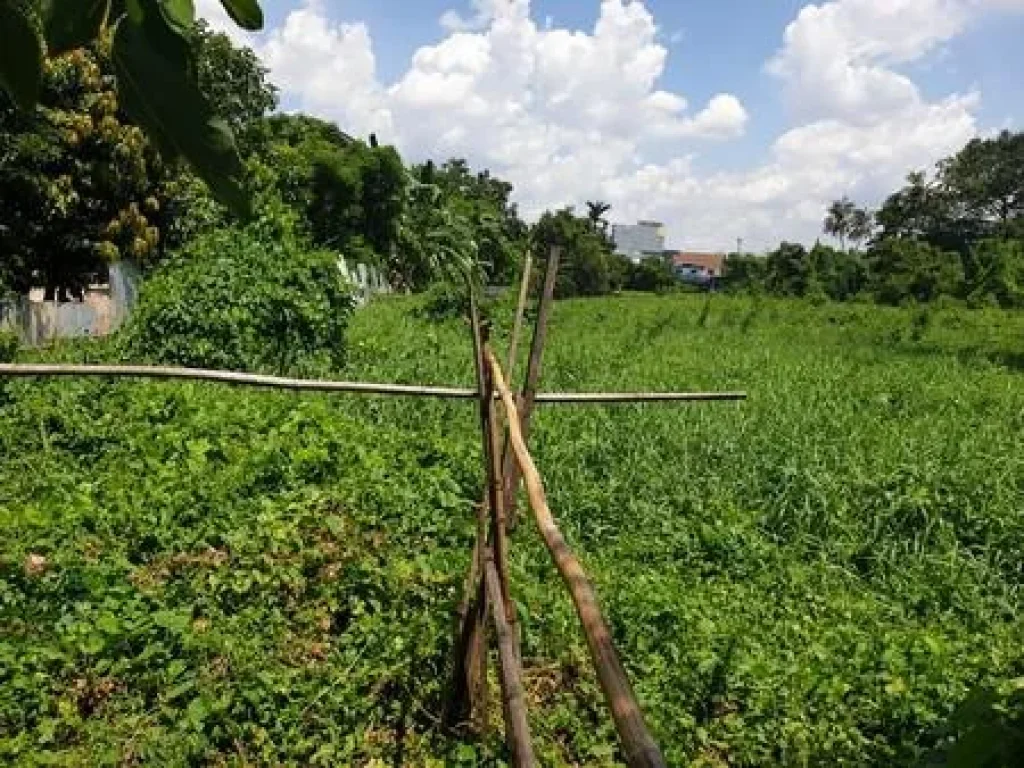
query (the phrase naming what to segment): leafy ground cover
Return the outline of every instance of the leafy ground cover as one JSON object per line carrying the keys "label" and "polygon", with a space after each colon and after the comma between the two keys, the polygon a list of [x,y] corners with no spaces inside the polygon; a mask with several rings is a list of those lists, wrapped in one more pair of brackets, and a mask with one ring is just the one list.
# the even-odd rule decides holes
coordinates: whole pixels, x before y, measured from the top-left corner
{"label": "leafy ground cover", "polygon": [[[1024,316],[994,310],[902,309],[731,298],[627,296],[557,304],[543,379],[549,389],[747,389],[744,405],[541,408],[531,440],[557,516],[595,582],[652,727],[672,765],[888,765],[929,761],[942,748],[950,715],[977,685],[1024,677],[1024,624],[1020,615],[1024,534],[1024,389],[1019,356]],[[471,544],[473,503],[480,493],[480,463],[472,405],[283,394],[200,385],[69,381],[0,384],[0,761],[20,765],[475,764],[502,761],[501,739],[448,741],[437,725],[451,618]],[[571,607],[535,534],[527,524],[514,537],[511,571],[520,605],[531,723],[544,764],[615,765],[615,742]],[[459,320],[432,321],[415,300],[391,299],[356,313],[349,331],[347,378],[470,384],[468,332]],[[72,360],[110,355],[103,344],[48,352]]]}

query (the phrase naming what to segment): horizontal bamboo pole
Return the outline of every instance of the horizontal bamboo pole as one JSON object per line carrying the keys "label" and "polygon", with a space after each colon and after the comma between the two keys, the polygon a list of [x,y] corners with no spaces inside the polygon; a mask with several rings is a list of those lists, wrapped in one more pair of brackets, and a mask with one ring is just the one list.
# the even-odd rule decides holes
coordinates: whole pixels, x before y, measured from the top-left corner
{"label": "horizontal bamboo pole", "polygon": [[[477,389],[383,383],[304,379],[204,369],[137,365],[27,364],[1,363],[0,377],[118,377],[207,381],[227,384],[300,391],[315,391],[470,400],[478,399],[479,394]],[[537,403],[560,404],[587,404],[672,401],[714,401],[746,399],[746,394],[741,392],[709,393],[656,393],[539,393],[536,397]]]}
{"label": "horizontal bamboo pole", "polygon": [[546,545],[570,593],[581,622],[602,689],[611,710],[627,764],[632,768],[662,768],[667,764],[645,723],[626,673],[615,648],[607,625],[600,611],[595,592],[585,572],[562,535],[549,508],[541,478],[524,441],[514,400],[503,377],[500,365],[488,349],[487,354],[495,385],[505,405],[512,446],[520,468],[537,524]]}
{"label": "horizontal bamboo pole", "polygon": [[485,581],[491,605],[490,611],[494,624],[498,647],[502,689],[504,693],[509,740],[515,766],[527,768],[536,764],[532,748],[521,670],[515,644],[514,632],[506,619],[508,607],[505,603],[497,569],[492,555],[488,555],[485,565]]}
{"label": "horizontal bamboo pole", "polygon": [[578,392],[562,393],[555,392],[551,393],[537,393],[534,400],[538,404],[603,404],[655,402],[720,401],[735,401],[744,400],[748,397],[745,392],[640,392],[636,393],[610,392]]}

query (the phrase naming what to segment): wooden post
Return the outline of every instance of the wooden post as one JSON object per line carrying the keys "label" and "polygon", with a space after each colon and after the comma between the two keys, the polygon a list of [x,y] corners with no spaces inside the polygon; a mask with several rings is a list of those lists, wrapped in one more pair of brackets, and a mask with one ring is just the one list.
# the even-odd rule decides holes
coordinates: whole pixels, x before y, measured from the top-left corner
{"label": "wooden post", "polygon": [[[484,560],[488,549],[487,534],[487,501],[477,506],[477,528],[473,554],[465,582],[464,592],[457,619],[458,624],[453,645],[453,668],[444,714],[444,724],[450,727],[470,721],[474,716],[486,728],[486,675],[487,653],[486,622],[488,596],[484,580]],[[475,292],[472,285],[468,285],[470,300],[470,321],[473,344],[474,364],[478,388],[478,402],[483,435],[484,459],[488,480],[485,492],[487,500],[491,496],[488,417],[493,407],[494,395],[490,376],[487,371],[482,332]]]}
{"label": "wooden post", "polygon": [[506,736],[512,755],[512,763],[519,768],[529,768],[535,764],[530,735],[520,663],[513,630],[505,620],[504,599],[497,569],[492,556],[485,560],[485,580],[492,608],[491,615],[494,623],[499,655],[500,669],[506,720]]}
{"label": "wooden post", "polygon": [[[542,292],[540,297],[526,376],[518,403],[520,410],[520,427],[525,437],[529,437],[530,425],[541,368],[543,353],[553,301],[561,253],[561,249],[555,246],[550,249]],[[504,456],[504,505],[510,528],[514,529],[518,522],[518,515],[516,509],[516,495],[519,483],[519,468],[514,458],[510,443],[506,441]]]}
{"label": "wooden post", "polygon": [[570,593],[582,625],[599,681],[612,714],[626,761],[630,768],[664,768],[666,763],[646,724],[597,602],[596,594],[585,572],[560,532],[548,505],[542,481],[526,445],[513,397],[504,380],[496,357],[489,355],[488,360],[496,387],[506,408],[511,441],[516,460],[520,467],[537,524],[546,545]]}
{"label": "wooden post", "polygon": [[517,360],[517,349],[529,293],[529,287],[532,271],[532,248],[528,248],[525,255],[520,284],[520,289],[508,354],[507,377],[510,383],[514,380],[514,371]]}

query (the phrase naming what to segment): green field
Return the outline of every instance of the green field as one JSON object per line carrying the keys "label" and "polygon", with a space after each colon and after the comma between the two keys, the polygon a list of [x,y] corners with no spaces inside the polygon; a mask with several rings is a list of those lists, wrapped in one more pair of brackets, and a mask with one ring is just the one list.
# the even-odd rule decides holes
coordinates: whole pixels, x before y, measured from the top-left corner
{"label": "green field", "polygon": [[[672,765],[905,765],[928,761],[947,735],[947,718],[975,686],[1024,677],[1024,560],[1024,315],[993,310],[905,309],[673,295],[558,302],[542,379],[547,390],[745,389],[750,399],[742,404],[541,407],[531,444],[562,530],[590,573],[650,724]],[[0,385],[0,763],[18,765],[462,765],[502,761],[500,730],[481,741],[448,739],[437,726],[453,615],[472,543],[474,503],[481,491],[479,436],[473,404],[271,393],[196,384],[84,381],[16,382]],[[523,653],[533,733],[544,765],[616,765],[616,742],[570,602],[532,525],[513,537],[512,576],[524,628]],[[460,320],[430,321],[418,300],[392,298],[358,312],[349,331],[348,379],[470,385],[469,331]],[[102,357],[108,348],[101,344],[51,352],[69,361]],[[497,307],[498,327],[508,327],[508,306]]]}

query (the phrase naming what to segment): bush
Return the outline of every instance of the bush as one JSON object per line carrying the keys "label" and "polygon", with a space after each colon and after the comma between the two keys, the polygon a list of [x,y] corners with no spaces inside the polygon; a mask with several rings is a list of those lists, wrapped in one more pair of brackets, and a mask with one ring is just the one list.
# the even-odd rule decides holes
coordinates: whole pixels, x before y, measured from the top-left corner
{"label": "bush", "polygon": [[991,302],[1007,308],[1020,307],[1024,306],[1024,243],[1018,240],[989,239],[980,242],[971,249],[968,257],[974,279],[971,288],[971,298],[977,303]]}
{"label": "bush", "polygon": [[630,290],[652,292],[663,292],[668,290],[676,284],[675,274],[670,266],[662,259],[654,257],[642,260],[639,264],[633,265],[627,286]]}
{"label": "bush", "polygon": [[895,304],[906,302],[925,302],[932,301],[943,295],[958,295],[963,288],[964,278],[963,266],[958,254],[944,251],[926,242],[911,238],[887,238],[878,242],[872,249],[871,281],[877,300],[882,303]]}
{"label": "bush", "polygon": [[344,333],[353,305],[351,290],[338,269],[336,254],[303,249],[292,237],[271,241],[257,239],[250,231],[234,228],[200,235],[178,256],[159,269],[143,288],[140,302],[120,342],[120,351],[134,358],[188,366],[281,373],[310,374],[340,368],[344,362]]}
{"label": "bush", "polygon": [[19,341],[18,337],[15,333],[4,330],[0,330],[0,363],[6,363],[13,362],[16,358],[19,347]]}

